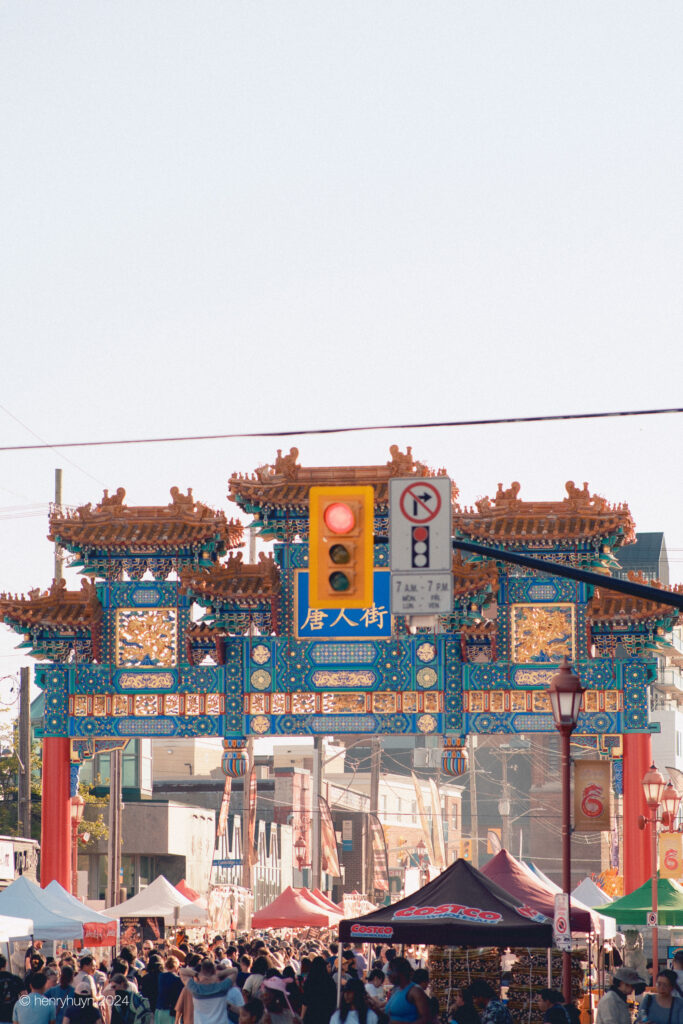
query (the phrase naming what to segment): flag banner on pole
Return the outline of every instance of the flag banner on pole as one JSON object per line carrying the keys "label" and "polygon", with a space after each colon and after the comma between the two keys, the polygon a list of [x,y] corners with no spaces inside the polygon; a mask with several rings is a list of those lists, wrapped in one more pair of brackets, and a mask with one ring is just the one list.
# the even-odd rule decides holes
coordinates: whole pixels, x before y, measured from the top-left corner
{"label": "flag banner on pole", "polygon": [[246,864],[250,865],[254,863],[254,850],[256,815],[257,789],[257,779],[255,770],[252,768],[249,776],[248,813],[248,824],[247,839],[243,856]]}
{"label": "flag banner on pole", "polygon": [[446,867],[446,855],[442,813],[441,808],[441,801],[437,783],[433,778],[429,780],[431,797],[432,813],[433,839],[433,844],[435,855],[435,866],[442,870]]}
{"label": "flag banner on pole", "polygon": [[683,873],[682,854],[682,837],[680,833],[659,832],[659,874],[661,878],[680,880]]}
{"label": "flag banner on pole", "polygon": [[231,786],[232,780],[231,776],[226,775],[222,800],[218,818],[217,831],[217,839],[226,835],[229,812],[229,807],[231,795]]}
{"label": "flag banner on pole", "polygon": [[431,833],[422,793],[421,785],[416,775],[412,771],[411,774],[415,790],[417,803],[424,839],[426,844],[430,862],[435,863],[434,849],[433,849]]}
{"label": "flag banner on pole", "polygon": [[589,760],[579,759],[574,762],[574,831],[595,832],[610,831],[611,815],[611,762],[607,760]]}
{"label": "flag banner on pole", "polygon": [[372,844],[373,866],[373,888],[377,891],[389,892],[388,867],[388,858],[384,832],[378,817],[374,814],[369,814],[368,819]]}
{"label": "flag banner on pole", "polygon": [[319,796],[320,831],[321,841],[321,859],[322,869],[330,875],[336,877],[341,877],[341,873],[338,856],[336,837],[329,804],[325,798]]}

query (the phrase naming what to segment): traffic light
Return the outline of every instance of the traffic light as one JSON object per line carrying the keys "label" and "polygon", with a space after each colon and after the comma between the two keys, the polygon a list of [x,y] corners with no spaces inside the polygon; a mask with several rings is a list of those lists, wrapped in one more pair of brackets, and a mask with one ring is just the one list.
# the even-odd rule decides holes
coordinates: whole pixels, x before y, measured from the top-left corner
{"label": "traffic light", "polygon": [[411,568],[423,568],[429,566],[429,526],[419,525],[411,527]]}
{"label": "traffic light", "polygon": [[309,495],[309,606],[313,608],[366,608],[373,604],[373,564],[374,492],[371,486],[310,487]]}
{"label": "traffic light", "polygon": [[472,839],[462,839],[460,842],[460,857],[468,861],[472,860]]}

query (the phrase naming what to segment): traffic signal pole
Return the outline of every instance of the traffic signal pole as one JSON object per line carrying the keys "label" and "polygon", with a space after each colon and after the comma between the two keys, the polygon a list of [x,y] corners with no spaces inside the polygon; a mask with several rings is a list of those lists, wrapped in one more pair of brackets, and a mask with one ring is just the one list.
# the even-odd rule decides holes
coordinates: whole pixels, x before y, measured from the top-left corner
{"label": "traffic signal pole", "polygon": [[606,590],[613,590],[646,600],[683,609],[683,594],[665,590],[587,570],[579,569],[532,556],[523,555],[499,548],[475,543],[454,538],[451,545],[456,549],[485,556],[492,559],[522,566],[552,576],[567,578]]}

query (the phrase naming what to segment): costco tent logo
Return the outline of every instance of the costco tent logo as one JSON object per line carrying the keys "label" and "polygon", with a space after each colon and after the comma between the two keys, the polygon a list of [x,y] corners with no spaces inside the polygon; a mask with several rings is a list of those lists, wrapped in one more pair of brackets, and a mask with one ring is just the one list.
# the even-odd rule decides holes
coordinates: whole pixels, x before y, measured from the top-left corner
{"label": "costco tent logo", "polygon": [[493,911],[488,911],[459,904],[449,903],[434,907],[430,906],[409,906],[396,911],[393,919],[418,918],[436,919],[443,918],[451,918],[468,921],[475,921],[479,923],[492,924],[502,921],[502,915]]}
{"label": "costco tent logo", "polygon": [[351,935],[366,938],[391,938],[393,935],[393,928],[390,926],[368,925],[352,924],[350,931]]}

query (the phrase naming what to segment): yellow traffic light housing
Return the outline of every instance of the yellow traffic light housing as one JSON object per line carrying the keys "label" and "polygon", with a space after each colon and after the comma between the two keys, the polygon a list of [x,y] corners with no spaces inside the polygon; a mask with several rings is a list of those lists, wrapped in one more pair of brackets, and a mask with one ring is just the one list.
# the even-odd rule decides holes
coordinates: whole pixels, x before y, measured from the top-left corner
{"label": "yellow traffic light housing", "polygon": [[313,608],[366,608],[373,604],[373,571],[374,489],[370,486],[310,487],[309,496],[309,606]]}

